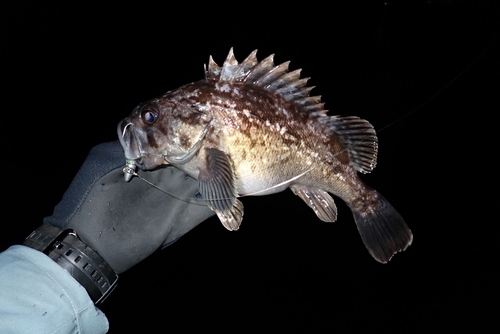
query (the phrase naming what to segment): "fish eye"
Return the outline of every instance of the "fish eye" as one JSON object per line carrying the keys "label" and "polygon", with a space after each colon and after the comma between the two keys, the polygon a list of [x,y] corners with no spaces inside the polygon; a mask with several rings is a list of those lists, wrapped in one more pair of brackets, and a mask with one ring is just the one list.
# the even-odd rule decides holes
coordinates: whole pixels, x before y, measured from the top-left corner
{"label": "fish eye", "polygon": [[144,123],[148,125],[150,125],[154,124],[157,120],[159,115],[158,111],[157,111],[153,109],[143,109],[141,113],[141,118]]}

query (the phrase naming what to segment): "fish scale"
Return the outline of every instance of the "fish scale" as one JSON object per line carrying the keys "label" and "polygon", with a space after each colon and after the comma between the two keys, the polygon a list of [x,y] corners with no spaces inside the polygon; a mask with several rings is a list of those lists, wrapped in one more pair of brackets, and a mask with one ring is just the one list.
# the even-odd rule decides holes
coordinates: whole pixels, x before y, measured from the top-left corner
{"label": "fish scale", "polygon": [[375,131],[369,122],[354,116],[328,116],[320,96],[310,96],[313,87],[307,86],[308,78],[300,78],[300,69],[289,72],[289,61],[275,66],[272,54],[259,62],[254,51],[241,63],[237,61],[231,49],[221,68],[210,58],[205,70],[205,79],[185,85],[137,106],[132,113],[118,124],[118,132],[128,166],[133,164],[148,171],[162,164],[173,165],[199,181],[200,194],[228,230],[238,230],[243,219],[244,207],[238,197],[252,195],[266,195],[283,191],[289,188],[307,204],[322,221],[329,222],[337,221],[337,209],[332,194],[344,201],[352,211],[359,233],[370,254],[380,263],[387,263],[395,253],[405,250],[412,243],[413,235],[403,219],[382,195],[369,187],[359,178],[358,173],[369,173],[376,167],[378,143]]}

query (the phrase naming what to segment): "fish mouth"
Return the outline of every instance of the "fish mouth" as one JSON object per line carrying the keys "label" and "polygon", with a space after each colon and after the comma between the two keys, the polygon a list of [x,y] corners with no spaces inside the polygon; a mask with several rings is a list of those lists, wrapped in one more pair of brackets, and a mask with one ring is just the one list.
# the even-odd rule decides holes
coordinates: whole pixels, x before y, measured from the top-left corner
{"label": "fish mouth", "polygon": [[143,149],[140,138],[137,137],[136,128],[132,122],[126,119],[120,121],[117,128],[118,137],[124,151],[127,164],[129,166],[133,163],[141,169],[144,170],[150,170],[166,163],[163,155],[157,154],[150,154]]}
{"label": "fish mouth", "polygon": [[136,137],[133,134],[134,130],[133,129],[134,126],[132,122],[128,122],[127,120],[123,120],[119,122],[117,129],[119,140],[124,150],[125,155],[126,159],[135,161],[141,157],[141,151],[140,144]]}

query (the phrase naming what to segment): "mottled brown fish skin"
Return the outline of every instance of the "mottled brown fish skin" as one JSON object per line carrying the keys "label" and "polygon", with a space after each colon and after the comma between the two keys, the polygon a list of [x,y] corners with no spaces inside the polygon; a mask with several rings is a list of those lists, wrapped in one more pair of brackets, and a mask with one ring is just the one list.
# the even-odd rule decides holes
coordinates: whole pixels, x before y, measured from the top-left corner
{"label": "mottled brown fish skin", "polygon": [[377,138],[371,124],[356,117],[327,116],[319,96],[308,96],[311,88],[305,87],[306,79],[300,79],[298,71],[288,72],[288,62],[274,67],[271,56],[258,63],[254,52],[241,63],[236,61],[231,51],[221,69],[211,60],[204,80],[188,84],[138,106],[129,117],[119,123],[118,132],[127,158],[144,169],[151,169],[167,161],[200,181],[200,191],[209,205],[217,214],[224,226],[230,230],[238,229],[243,216],[243,205],[236,197],[277,193],[289,188],[310,206],[321,220],[331,222],[337,219],[337,209],[330,193],[342,199],[351,208],[362,239],[371,255],[379,262],[387,263],[395,253],[406,249],[411,244],[413,236],[403,219],[382,195],[364,184],[358,176],[358,172],[368,173],[376,166]]}
{"label": "mottled brown fish skin", "polygon": [[[261,195],[282,191],[286,187],[272,188],[277,184],[291,180],[299,174],[306,172],[300,179],[301,183],[319,186],[349,202],[352,187],[360,188],[361,184],[356,172],[350,165],[347,153],[336,136],[328,133],[328,129],[309,113],[304,111],[296,105],[259,87],[239,83],[233,84],[226,83],[220,84],[202,80],[182,87],[155,100],[162,113],[172,113],[169,117],[179,119],[187,125],[196,125],[198,120],[191,116],[201,110],[214,117],[207,137],[205,147],[218,148],[227,153],[232,159],[238,179],[248,182],[253,178],[261,180],[258,188],[240,182],[238,189],[240,196],[257,192]],[[163,125],[159,125],[163,134],[169,137],[169,130]],[[186,147],[190,146],[190,142],[186,141]]]}

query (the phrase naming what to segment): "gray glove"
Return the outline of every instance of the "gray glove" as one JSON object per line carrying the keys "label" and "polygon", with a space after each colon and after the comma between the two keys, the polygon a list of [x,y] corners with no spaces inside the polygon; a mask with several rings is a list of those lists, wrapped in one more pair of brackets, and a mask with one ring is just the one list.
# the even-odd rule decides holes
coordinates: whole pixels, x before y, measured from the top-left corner
{"label": "gray glove", "polygon": [[[201,202],[196,200],[198,189],[198,182],[176,168],[168,167],[149,172],[138,171],[139,175],[174,196],[169,195],[136,177],[125,183],[123,171],[125,157],[120,143],[116,141],[98,145],[91,150],[84,163],[61,200],[54,210],[53,215],[45,218],[41,233],[42,237],[38,236],[30,238],[40,240],[48,234],[55,235],[54,229],[59,233],[64,230],[70,231],[58,239],[50,238],[52,244],[47,254],[59,245],[57,240],[65,238],[68,233],[77,241],[81,241],[86,245],[76,246],[84,249],[88,246],[107,262],[116,274],[122,273],[159,249],[169,245],[203,221],[212,216],[214,212]],[[68,257],[69,262],[73,262],[73,266],[67,264],[66,269],[71,272],[77,264],[74,258]],[[93,253],[80,256],[92,258]]]}

